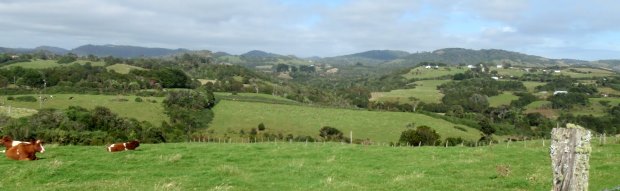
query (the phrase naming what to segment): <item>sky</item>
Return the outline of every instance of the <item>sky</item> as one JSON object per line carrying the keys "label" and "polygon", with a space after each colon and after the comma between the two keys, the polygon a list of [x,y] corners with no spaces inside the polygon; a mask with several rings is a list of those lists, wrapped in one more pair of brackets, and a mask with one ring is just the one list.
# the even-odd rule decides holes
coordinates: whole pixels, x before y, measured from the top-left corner
{"label": "sky", "polygon": [[401,50],[411,52],[433,51],[444,48],[501,49],[552,58],[566,58],[587,60],[620,59],[620,12],[616,10],[620,5],[620,1],[612,0],[392,0],[384,1],[372,0],[167,0],[0,0],[0,47],[29,48],[45,45],[70,49],[87,44],[102,45],[106,44],[219,51],[240,54],[253,50],[259,50],[286,55],[326,57],[349,54],[371,50]]}

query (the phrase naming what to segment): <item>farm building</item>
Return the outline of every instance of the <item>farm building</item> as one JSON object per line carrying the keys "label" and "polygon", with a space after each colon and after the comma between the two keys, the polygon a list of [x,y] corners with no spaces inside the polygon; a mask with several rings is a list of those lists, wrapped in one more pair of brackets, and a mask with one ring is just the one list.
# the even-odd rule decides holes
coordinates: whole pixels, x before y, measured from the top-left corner
{"label": "farm building", "polygon": [[565,91],[554,91],[553,95],[562,94],[566,94],[569,92]]}

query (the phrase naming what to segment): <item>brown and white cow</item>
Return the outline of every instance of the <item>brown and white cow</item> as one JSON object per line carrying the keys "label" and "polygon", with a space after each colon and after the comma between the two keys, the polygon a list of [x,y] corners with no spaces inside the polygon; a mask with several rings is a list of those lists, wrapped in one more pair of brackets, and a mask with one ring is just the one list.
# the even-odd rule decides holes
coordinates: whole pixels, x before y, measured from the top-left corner
{"label": "brown and white cow", "polygon": [[[22,143],[27,144],[31,144],[31,142],[23,141],[18,141],[12,140],[12,138],[8,136],[4,136],[2,139],[2,143],[5,147],[5,150],[0,151],[0,153],[4,153],[10,148]],[[44,153],[45,151],[45,149],[41,143],[42,152],[41,150],[41,153]]]}
{"label": "brown and white cow", "polygon": [[[5,154],[9,159],[18,160],[35,160],[39,159],[36,156],[36,152],[44,153],[45,151],[44,147],[43,146],[43,142],[40,140],[36,140],[36,141],[21,143],[14,146],[7,147],[6,153]],[[5,146],[5,147],[11,143],[10,138],[8,139],[10,140],[4,139],[3,138],[3,142]]]}
{"label": "brown and white cow", "polygon": [[132,141],[123,143],[116,143],[108,145],[107,146],[107,151],[109,152],[113,152],[131,150],[135,150],[140,145],[139,141],[135,140]]}

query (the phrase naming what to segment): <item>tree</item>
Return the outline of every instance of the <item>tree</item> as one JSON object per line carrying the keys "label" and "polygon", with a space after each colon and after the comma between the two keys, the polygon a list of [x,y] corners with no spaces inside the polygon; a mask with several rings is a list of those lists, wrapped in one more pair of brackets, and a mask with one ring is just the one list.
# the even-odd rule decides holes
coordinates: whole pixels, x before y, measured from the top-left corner
{"label": "tree", "polygon": [[258,130],[260,131],[264,131],[265,129],[265,125],[262,123],[261,122],[258,126]]}
{"label": "tree", "polygon": [[414,129],[409,129],[402,132],[399,141],[402,143],[408,143],[408,144],[413,146],[420,145],[428,145],[432,146],[436,145],[442,141],[439,140],[440,136],[435,130],[430,127],[422,125],[424,126],[422,126],[417,127],[414,131]]}

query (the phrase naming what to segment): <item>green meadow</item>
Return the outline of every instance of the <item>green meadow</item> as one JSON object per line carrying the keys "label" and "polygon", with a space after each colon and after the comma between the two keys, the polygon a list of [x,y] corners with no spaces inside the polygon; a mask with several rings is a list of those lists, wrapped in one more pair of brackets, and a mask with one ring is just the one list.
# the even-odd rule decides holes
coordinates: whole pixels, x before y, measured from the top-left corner
{"label": "green meadow", "polygon": [[79,60],[72,63],[64,64],[58,64],[56,60],[32,60],[34,61],[26,62],[21,62],[10,64],[11,65],[2,66],[2,68],[7,68],[19,66],[24,68],[39,69],[49,68],[56,67],[72,65],[72,64],[77,63],[83,65],[87,63],[91,63],[92,66],[105,66],[104,62],[100,61],[92,62],[94,61],[89,61]]}
{"label": "green meadow", "polygon": [[[126,96],[120,95],[116,96],[112,95],[96,95],[74,94],[52,94],[53,98],[49,98],[49,95],[44,95],[48,98],[43,102],[24,102],[7,100],[7,96],[0,96],[0,99],[4,102],[4,106],[11,106],[14,108],[20,108],[35,109],[46,108],[65,109],[70,106],[80,106],[85,108],[92,109],[98,106],[103,106],[109,108],[112,112],[116,113],[120,116],[134,118],[140,121],[148,121],[155,125],[160,125],[162,121],[169,119],[164,113],[164,109],[161,103],[165,97],[140,97],[145,101],[141,102],[134,101],[137,96]],[[13,97],[24,96],[33,96],[38,98],[38,95],[34,94],[32,95],[13,95]],[[155,104],[146,100],[153,100],[157,102]],[[73,97],[72,100],[68,98]]]}
{"label": "green meadow", "polygon": [[572,78],[583,78],[602,77],[611,76],[615,75],[615,73],[611,71],[601,69],[589,68],[570,68],[578,72],[574,72],[567,69],[565,70],[561,70],[561,72],[559,73],[554,73],[554,75],[567,75],[571,77]]}
{"label": "green meadow", "polygon": [[[289,143],[285,142],[248,144],[244,143],[221,144],[215,143],[189,143],[143,144],[136,150],[114,153],[107,153],[104,146],[65,146],[47,145],[45,154],[36,154],[42,160],[32,161],[14,161],[4,158],[0,159],[0,170],[7,173],[0,181],[0,190],[213,190],[414,190],[551,190],[552,175],[548,139],[544,147],[541,139],[533,141],[506,143],[483,147],[402,147],[351,145],[336,143]],[[617,188],[620,184],[620,166],[617,160],[620,156],[620,145],[611,138],[606,145],[593,144],[590,160],[589,190],[600,190]]]}
{"label": "green meadow", "polygon": [[393,90],[389,92],[373,92],[372,95],[371,101],[387,101],[403,103],[409,103],[413,101],[408,98],[413,97],[427,103],[440,103],[443,96],[437,88],[440,85],[448,82],[452,80],[423,80],[414,82],[416,85],[416,87],[412,89],[403,89]]}
{"label": "green meadow", "polygon": [[403,75],[404,78],[409,79],[426,79],[437,78],[445,76],[452,75],[459,73],[463,73],[469,69],[465,67],[460,68],[460,69],[456,67],[440,67],[436,69],[432,68],[427,69],[425,66],[420,66],[410,70],[408,73]]}
{"label": "green meadow", "polygon": [[503,105],[510,105],[511,101],[519,99],[519,97],[515,95],[511,92],[502,92],[502,93],[496,96],[493,96],[488,98],[489,104],[492,107],[497,107]]}
{"label": "green meadow", "polygon": [[320,128],[327,126],[332,126],[342,131],[348,137],[352,130],[354,139],[369,139],[376,142],[397,142],[402,131],[406,129],[408,124],[413,123],[417,126],[424,125],[430,126],[440,134],[442,139],[449,137],[461,137],[467,140],[478,140],[481,134],[478,130],[468,127],[464,127],[465,131],[453,127],[460,126],[441,119],[437,119],[423,114],[399,112],[384,112],[357,110],[313,107],[293,105],[273,104],[222,100],[213,108],[215,116],[208,129],[218,136],[240,137],[238,133],[242,130],[249,133],[252,128],[257,128],[258,124],[264,123],[267,133],[278,134],[306,135],[318,137]]}
{"label": "green meadow", "polygon": [[116,72],[117,73],[124,74],[128,74],[130,70],[145,70],[145,69],[140,67],[128,65],[126,64],[113,64],[115,65],[111,65],[105,68],[108,70],[112,70]]}

